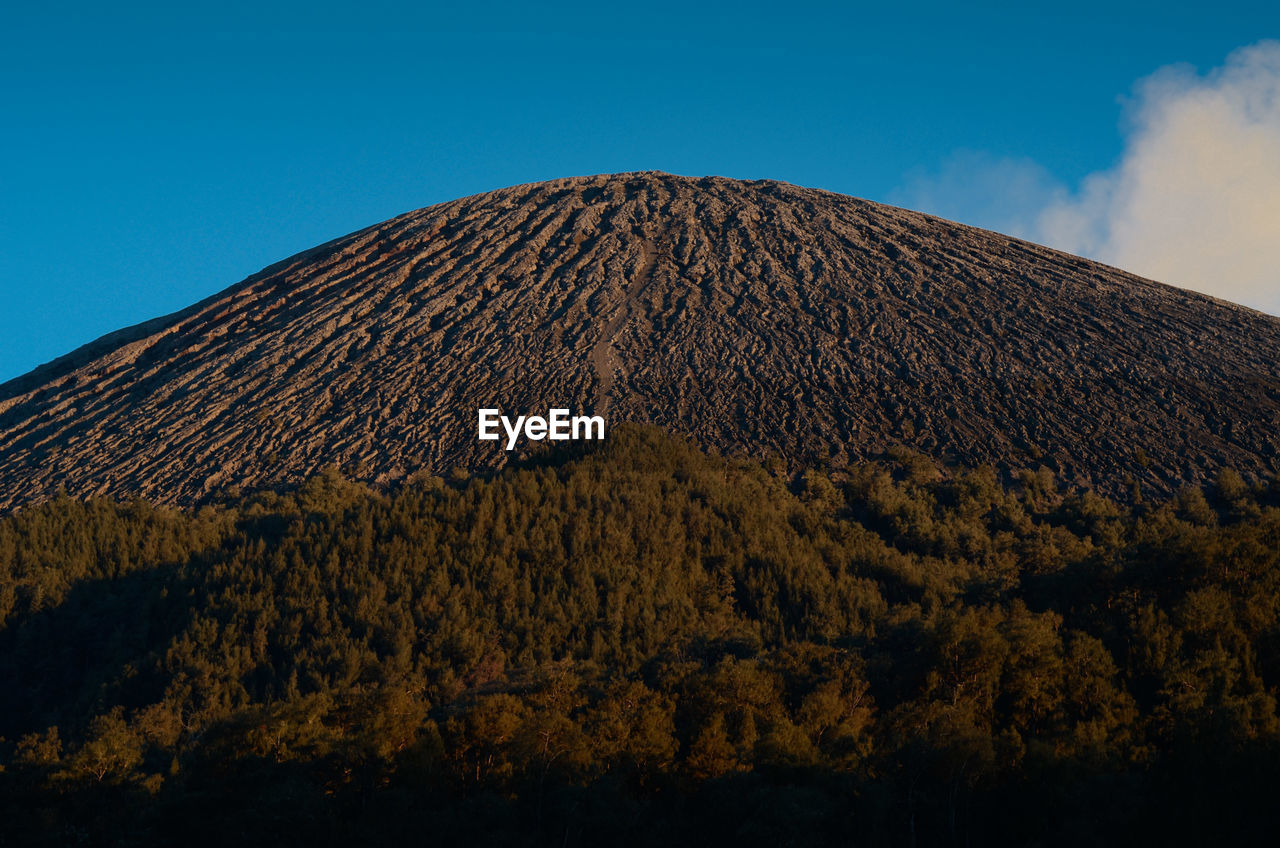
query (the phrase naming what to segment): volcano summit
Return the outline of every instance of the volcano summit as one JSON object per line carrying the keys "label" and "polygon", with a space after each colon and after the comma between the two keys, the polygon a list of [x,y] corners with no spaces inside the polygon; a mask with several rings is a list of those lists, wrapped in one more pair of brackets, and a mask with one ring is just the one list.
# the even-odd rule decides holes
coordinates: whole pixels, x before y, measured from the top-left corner
{"label": "volcano summit", "polygon": [[193,503],[223,488],[297,479],[333,463],[362,479],[385,485],[414,472],[499,466],[510,454],[475,435],[477,410],[490,407],[526,411],[565,407],[609,419],[653,422],[723,451],[848,462],[901,444],[942,460],[1012,469],[1045,465],[1070,481],[1121,493],[1134,478],[1148,491],[1165,492],[1232,466],[1246,475],[1280,470],[1280,319],[1008,237],[859,199],[777,183],[639,173],[569,179],[505,189],[414,211],[287,259],[182,312],[119,331],[0,386],[0,508],[41,499],[63,486],[72,494],[140,495],[163,502]]}

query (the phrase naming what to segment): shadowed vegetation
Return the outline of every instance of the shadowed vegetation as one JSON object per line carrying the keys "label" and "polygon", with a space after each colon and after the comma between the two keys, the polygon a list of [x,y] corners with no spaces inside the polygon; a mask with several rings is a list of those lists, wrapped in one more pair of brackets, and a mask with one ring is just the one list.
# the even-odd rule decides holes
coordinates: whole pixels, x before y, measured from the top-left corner
{"label": "shadowed vegetation", "polygon": [[1280,787],[1280,486],[1223,472],[1215,485],[1162,503],[1121,506],[1089,492],[1066,491],[1043,469],[1008,490],[990,470],[941,469],[905,451],[881,463],[779,476],[765,466],[706,455],[653,429],[623,427],[603,446],[545,456],[485,478],[424,479],[380,495],[329,472],[288,493],[265,492],[192,511],[60,498],[0,520],[0,844],[341,844],[388,840],[525,845],[1095,844],[1265,841],[1278,824],[1273,795]]}

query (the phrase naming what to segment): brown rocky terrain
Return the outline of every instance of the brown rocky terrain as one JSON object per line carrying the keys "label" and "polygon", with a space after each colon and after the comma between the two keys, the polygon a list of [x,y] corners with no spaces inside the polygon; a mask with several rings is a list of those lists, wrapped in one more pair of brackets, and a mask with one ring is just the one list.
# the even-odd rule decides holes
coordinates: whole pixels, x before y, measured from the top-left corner
{"label": "brown rocky terrain", "polygon": [[510,458],[499,443],[476,440],[476,408],[494,406],[516,415],[559,406],[662,425],[725,451],[848,461],[900,443],[945,460],[1010,469],[1047,465],[1069,480],[1123,494],[1134,477],[1149,491],[1165,492],[1231,465],[1247,475],[1275,472],[1280,450],[1280,319],[997,234],[858,199],[784,184],[644,173],[580,178],[514,187],[414,211],[292,257],[182,312],[119,331],[0,387],[0,508],[46,497],[62,485],[73,494],[115,493],[189,504],[221,489],[297,478],[334,463],[367,480],[387,484],[416,471],[495,466]]}

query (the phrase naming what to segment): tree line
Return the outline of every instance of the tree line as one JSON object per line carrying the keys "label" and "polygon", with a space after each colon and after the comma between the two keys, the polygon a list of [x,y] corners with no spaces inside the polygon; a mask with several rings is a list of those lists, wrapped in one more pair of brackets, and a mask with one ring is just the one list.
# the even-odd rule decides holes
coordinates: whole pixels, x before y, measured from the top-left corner
{"label": "tree line", "polygon": [[708,455],[653,428],[622,426],[601,444],[550,452],[492,475],[418,479],[392,492],[373,492],[331,470],[287,491],[263,491],[184,511],[133,501],[58,499],[0,518],[0,844],[224,844],[230,839],[328,845],[390,838],[492,844],[1058,844],[1266,840],[1279,822],[1273,797],[1280,784],[1280,481],[1246,481],[1232,471],[1166,502],[1118,504],[1088,491],[1067,490],[1042,468],[1006,487],[991,469],[948,469],[904,450],[858,467],[806,469]]}

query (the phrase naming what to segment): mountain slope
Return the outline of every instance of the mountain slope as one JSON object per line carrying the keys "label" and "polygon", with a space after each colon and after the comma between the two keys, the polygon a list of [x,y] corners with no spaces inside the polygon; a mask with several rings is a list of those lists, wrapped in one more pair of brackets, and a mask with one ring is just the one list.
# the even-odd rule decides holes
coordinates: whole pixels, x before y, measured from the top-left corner
{"label": "mountain slope", "polygon": [[562,406],[666,426],[723,450],[852,460],[900,443],[945,460],[1012,468],[1046,464],[1073,482],[1124,492],[1130,477],[1159,492],[1197,481],[1228,464],[1246,473],[1275,472],[1280,451],[1280,319],[1000,235],[849,197],[782,184],[644,173],[571,179],[509,188],[412,212],[290,258],[185,311],[110,335],[0,387],[0,508],[44,497],[62,485],[74,494],[113,493],[188,504],[224,487],[294,479],[334,463],[371,482],[388,483],[415,471],[496,466],[510,457],[498,443],[476,441],[476,408],[494,406],[516,415]]}

